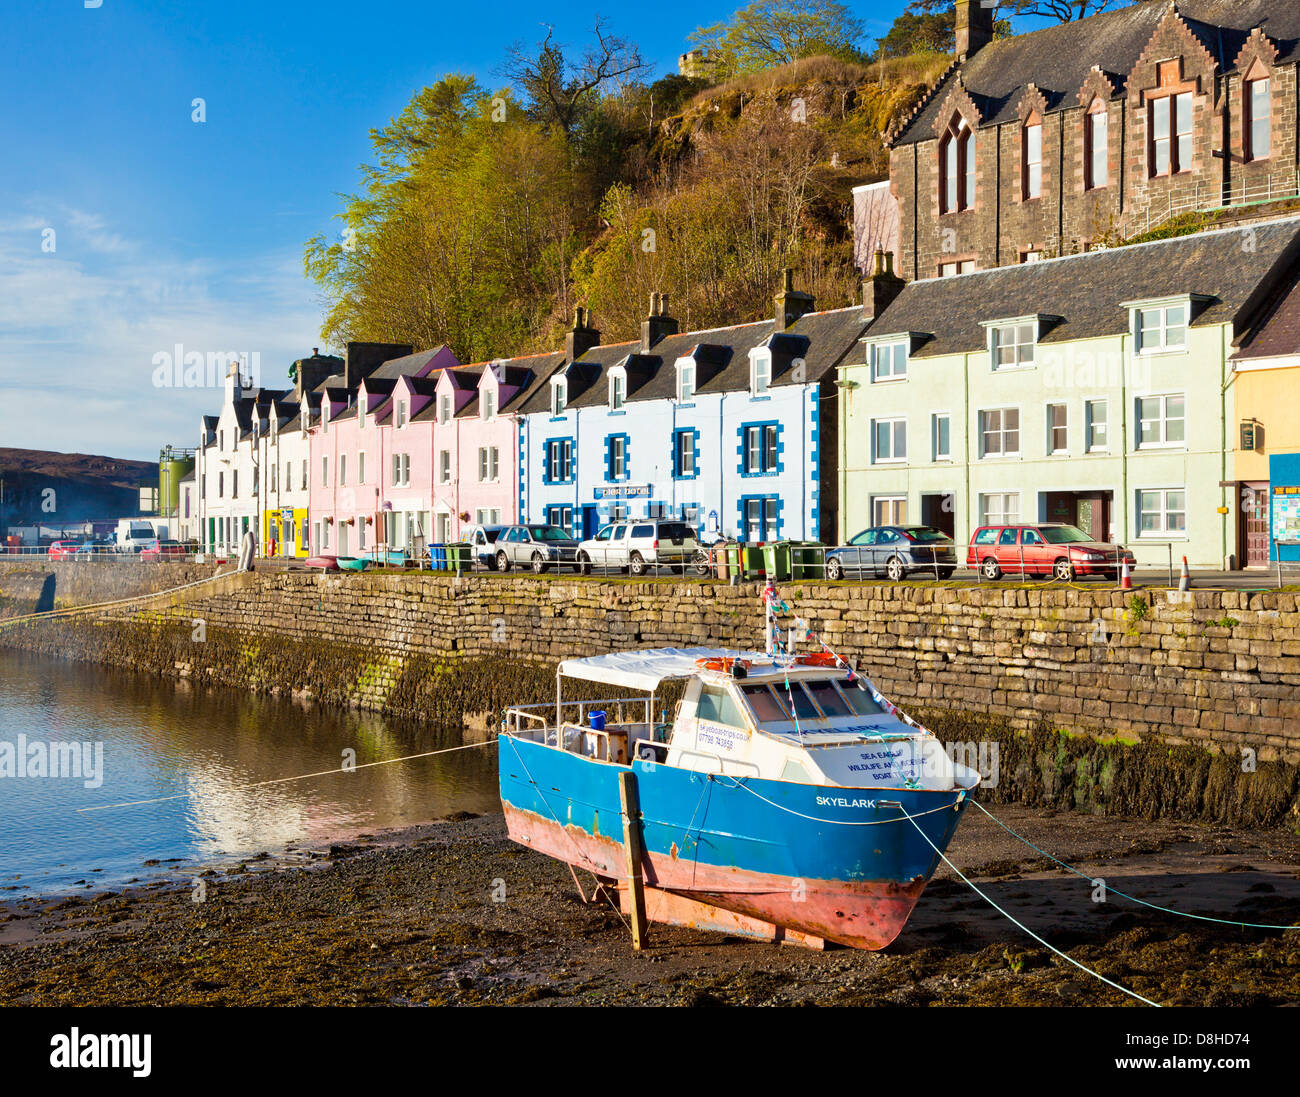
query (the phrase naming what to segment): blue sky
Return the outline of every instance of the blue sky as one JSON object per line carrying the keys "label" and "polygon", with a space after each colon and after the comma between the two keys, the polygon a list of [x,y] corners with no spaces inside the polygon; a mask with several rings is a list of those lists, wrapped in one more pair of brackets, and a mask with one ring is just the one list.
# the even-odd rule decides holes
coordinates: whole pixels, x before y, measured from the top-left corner
{"label": "blue sky", "polygon": [[[152,458],[163,443],[194,444],[199,416],[218,409],[219,390],[155,387],[155,354],[184,351],[258,353],[263,384],[280,385],[289,362],[318,346],[321,302],[301,272],[303,243],[318,232],[337,233],[338,195],[356,188],[358,165],[369,159],[368,132],[402,110],[413,91],[450,71],[468,71],[493,84],[506,47],[543,37],[542,21],[552,21],[562,42],[580,44],[598,13],[607,14],[611,30],[636,40],[660,76],[672,70],[690,32],[741,7],[741,0],[664,1],[643,24],[613,8],[573,0],[547,8],[517,0],[456,6],[401,0],[99,0],[6,0],[0,30],[7,52],[0,77],[0,380],[0,445]],[[853,5],[873,37],[884,34],[905,0]],[[205,100],[206,122],[192,122],[193,99]]]}

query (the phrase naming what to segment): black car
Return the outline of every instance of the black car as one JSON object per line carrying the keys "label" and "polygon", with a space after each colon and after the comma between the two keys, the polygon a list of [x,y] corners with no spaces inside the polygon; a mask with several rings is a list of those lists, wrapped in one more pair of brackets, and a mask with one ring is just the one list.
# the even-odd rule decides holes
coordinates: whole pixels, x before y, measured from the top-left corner
{"label": "black car", "polygon": [[958,563],[955,543],[949,535],[931,526],[874,526],[857,534],[847,544],[828,549],[826,555],[826,575],[828,579],[837,580],[850,576],[862,578],[883,576],[898,582],[914,571],[922,571],[942,579],[950,579]]}

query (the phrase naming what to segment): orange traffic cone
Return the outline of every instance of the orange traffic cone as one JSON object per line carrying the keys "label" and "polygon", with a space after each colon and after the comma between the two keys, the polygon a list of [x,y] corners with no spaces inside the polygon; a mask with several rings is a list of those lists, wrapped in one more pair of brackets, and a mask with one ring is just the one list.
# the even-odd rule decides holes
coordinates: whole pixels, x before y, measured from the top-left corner
{"label": "orange traffic cone", "polygon": [[1187,591],[1190,589],[1190,578],[1187,557],[1183,555],[1179,584],[1179,591]]}
{"label": "orange traffic cone", "polygon": [[1120,589],[1128,590],[1133,589],[1132,578],[1128,562],[1125,559],[1122,564],[1121,573]]}

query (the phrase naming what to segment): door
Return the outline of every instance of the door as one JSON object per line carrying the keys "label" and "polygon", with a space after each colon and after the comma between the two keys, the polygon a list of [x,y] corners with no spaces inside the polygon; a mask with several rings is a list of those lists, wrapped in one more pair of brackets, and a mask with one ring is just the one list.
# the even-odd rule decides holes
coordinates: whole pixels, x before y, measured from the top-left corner
{"label": "door", "polygon": [[1245,537],[1245,567],[1268,567],[1270,560],[1269,492],[1267,487],[1245,486],[1243,490]]}
{"label": "door", "polygon": [[873,545],[870,550],[872,571],[878,577],[884,575],[890,559],[898,553],[903,543],[903,539],[900,533],[894,529],[883,529],[878,531]]}
{"label": "door", "polygon": [[599,521],[598,508],[593,504],[581,506],[582,522],[579,539],[584,540],[594,536],[599,527]]}
{"label": "door", "polygon": [[932,494],[921,496],[921,523],[941,531],[951,538],[955,538],[955,496],[951,494]]}
{"label": "door", "polygon": [[589,555],[593,564],[601,566],[607,564],[609,543],[613,533],[614,526],[605,526],[595,534],[594,543],[589,550]]}
{"label": "door", "polygon": [[1018,527],[1008,527],[1001,530],[997,540],[996,555],[999,565],[1004,572],[1017,572],[1021,571],[1020,550],[1018,538],[1019,531]]}
{"label": "door", "polygon": [[349,525],[345,522],[339,522],[339,537],[338,554],[345,557],[349,555]]}
{"label": "door", "polygon": [[859,534],[850,541],[850,545],[844,551],[842,557],[845,568],[848,573],[860,576],[864,575],[864,568],[871,565],[871,553],[877,534],[876,530],[868,530]]}
{"label": "door", "polygon": [[1053,568],[1057,554],[1068,556],[1068,550],[1060,546],[1052,546],[1047,543],[1038,530],[1027,528],[1022,530],[1021,551],[1026,572],[1032,574],[1049,574]]}

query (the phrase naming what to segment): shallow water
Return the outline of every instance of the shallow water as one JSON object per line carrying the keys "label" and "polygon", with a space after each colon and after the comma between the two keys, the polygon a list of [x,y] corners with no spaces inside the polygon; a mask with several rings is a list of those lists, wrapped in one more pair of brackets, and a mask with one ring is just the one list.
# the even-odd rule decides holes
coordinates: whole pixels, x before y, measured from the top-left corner
{"label": "shallow water", "polygon": [[[190,866],[276,851],[291,843],[309,843],[422,822],[459,810],[497,811],[496,746],[490,745],[427,758],[258,786],[285,777],[340,769],[350,749],[357,765],[459,745],[460,734],[392,723],[368,714],[343,713],[59,661],[0,652],[0,898],[108,886]],[[62,773],[79,764],[78,776],[52,776],[56,755],[46,743],[86,744],[61,757]],[[83,810],[142,800],[161,801],[94,811]],[[46,776],[34,775],[41,757],[48,759]]]}

